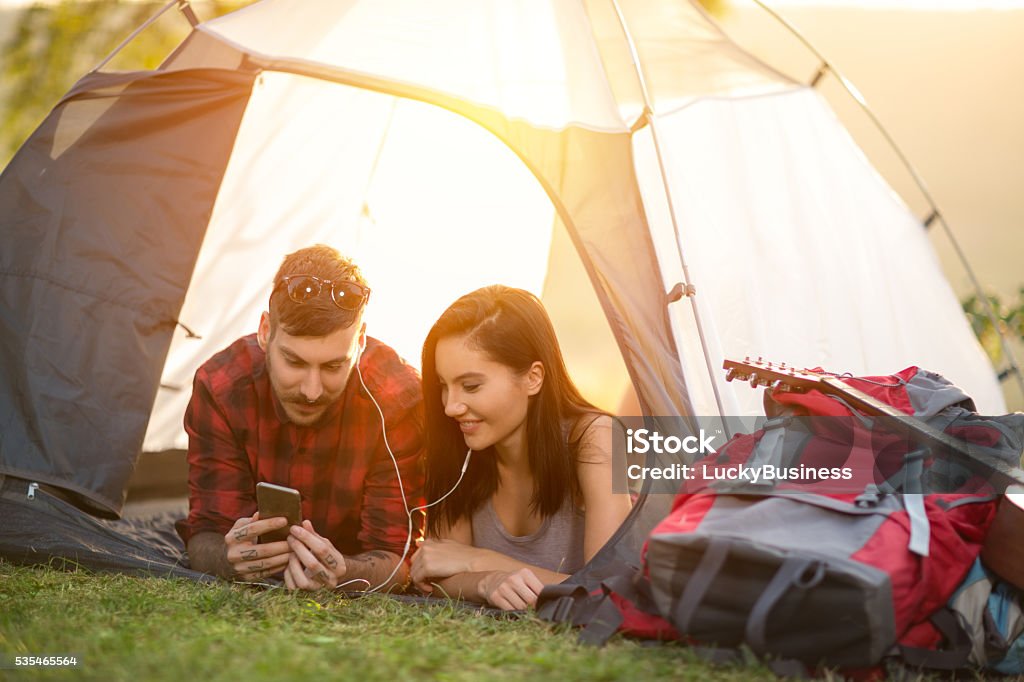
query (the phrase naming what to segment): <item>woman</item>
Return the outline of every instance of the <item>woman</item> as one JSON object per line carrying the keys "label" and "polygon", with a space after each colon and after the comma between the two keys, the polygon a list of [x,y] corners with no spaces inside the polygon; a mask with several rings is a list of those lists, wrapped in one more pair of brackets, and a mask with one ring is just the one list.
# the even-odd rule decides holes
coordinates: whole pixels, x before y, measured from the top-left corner
{"label": "woman", "polygon": [[425,593],[440,587],[444,593],[486,603],[504,609],[521,609],[533,604],[545,584],[561,582],[593,556],[622,523],[631,508],[629,495],[612,493],[611,418],[584,400],[568,376],[551,323],[540,301],[529,292],[504,286],[489,286],[461,297],[443,313],[426,337],[422,360],[427,442],[427,501],[437,501],[428,513],[427,538],[412,560],[412,580]]}

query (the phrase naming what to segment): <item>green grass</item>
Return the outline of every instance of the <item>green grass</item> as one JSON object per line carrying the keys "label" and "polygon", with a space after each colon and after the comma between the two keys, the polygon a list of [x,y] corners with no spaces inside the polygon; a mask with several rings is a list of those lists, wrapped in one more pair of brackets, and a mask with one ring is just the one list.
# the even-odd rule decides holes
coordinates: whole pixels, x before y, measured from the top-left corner
{"label": "green grass", "polygon": [[183,581],[17,567],[0,561],[0,653],[9,661],[13,656],[75,654],[82,664],[76,670],[36,669],[0,670],[0,679],[147,680],[229,680],[326,679],[403,681],[413,679],[462,680],[498,679],[563,680],[726,680],[775,679],[761,666],[709,667],[681,646],[648,647],[617,637],[601,650],[576,644],[576,632],[564,627],[555,628],[533,617],[506,621],[464,610],[446,602],[433,607],[407,604],[379,595],[351,601],[331,595],[288,594],[282,590],[266,591],[224,583],[205,585]]}

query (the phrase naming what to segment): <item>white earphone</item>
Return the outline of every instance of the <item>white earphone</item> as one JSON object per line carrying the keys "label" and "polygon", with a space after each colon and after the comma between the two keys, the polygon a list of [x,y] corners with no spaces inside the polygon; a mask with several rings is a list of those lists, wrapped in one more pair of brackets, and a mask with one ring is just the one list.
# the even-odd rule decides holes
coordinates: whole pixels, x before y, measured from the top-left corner
{"label": "white earphone", "polygon": [[388,577],[380,584],[369,588],[366,592],[374,592],[379,590],[389,583],[396,574],[408,555],[412,543],[413,533],[413,513],[425,510],[441,502],[454,492],[463,479],[469,465],[472,449],[468,448],[458,479],[449,491],[433,502],[410,509],[405,493],[399,465],[388,441],[384,414],[378,402],[366,385],[361,373],[359,361],[366,346],[366,338],[364,333],[355,362],[356,372],[363,388],[373,403],[380,418],[385,447],[393,463],[404,508],[406,512],[408,521],[408,528],[407,539],[401,557]]}

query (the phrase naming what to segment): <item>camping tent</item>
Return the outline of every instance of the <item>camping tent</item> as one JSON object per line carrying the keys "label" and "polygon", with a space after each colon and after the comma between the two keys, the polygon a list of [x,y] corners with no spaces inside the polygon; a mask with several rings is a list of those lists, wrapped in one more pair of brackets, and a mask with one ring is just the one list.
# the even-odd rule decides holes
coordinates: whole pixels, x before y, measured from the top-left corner
{"label": "camping tent", "polygon": [[414,360],[427,326],[456,295],[496,280],[542,292],[560,279],[547,265],[553,233],[567,233],[613,336],[643,411],[653,415],[744,415],[760,410],[757,392],[723,382],[723,357],[753,355],[871,375],[919,363],[965,387],[985,413],[1003,411],[999,388],[917,221],[875,172],[816,91],[773,70],[730,42],[697,5],[681,0],[266,0],[197,27],[157,71],[89,73],[66,95],[0,175],[0,407],[0,473],[49,484],[74,494],[99,513],[118,514],[138,451],[182,445],[181,416],[194,370],[206,357],[254,327],[282,253],[318,241],[334,245],[363,263],[374,289],[369,328]]}

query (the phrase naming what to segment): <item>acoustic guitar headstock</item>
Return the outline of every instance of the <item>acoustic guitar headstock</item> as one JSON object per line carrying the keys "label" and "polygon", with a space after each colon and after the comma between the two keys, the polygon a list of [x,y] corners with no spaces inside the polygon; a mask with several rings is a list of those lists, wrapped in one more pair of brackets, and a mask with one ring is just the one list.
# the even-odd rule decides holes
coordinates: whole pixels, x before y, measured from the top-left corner
{"label": "acoustic guitar headstock", "polygon": [[727,370],[726,381],[740,380],[749,382],[752,388],[762,387],[769,387],[775,390],[794,391],[804,391],[820,387],[826,375],[782,363],[776,364],[769,361],[765,361],[759,356],[755,361],[748,357],[741,361],[726,359],[723,364],[723,369]]}

